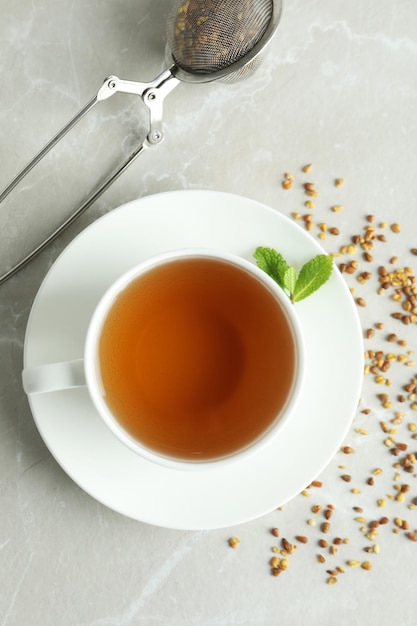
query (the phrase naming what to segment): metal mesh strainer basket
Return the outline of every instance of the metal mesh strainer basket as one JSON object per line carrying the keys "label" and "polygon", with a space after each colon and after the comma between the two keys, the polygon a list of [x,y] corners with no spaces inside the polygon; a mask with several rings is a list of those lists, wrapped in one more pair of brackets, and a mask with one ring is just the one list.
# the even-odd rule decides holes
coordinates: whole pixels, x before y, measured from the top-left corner
{"label": "metal mesh strainer basket", "polygon": [[207,75],[211,77],[221,70],[228,69],[248,55],[263,38],[268,27],[271,23],[274,5],[272,0],[176,0],[173,4],[167,20],[167,42],[175,62],[182,70],[194,75]]}

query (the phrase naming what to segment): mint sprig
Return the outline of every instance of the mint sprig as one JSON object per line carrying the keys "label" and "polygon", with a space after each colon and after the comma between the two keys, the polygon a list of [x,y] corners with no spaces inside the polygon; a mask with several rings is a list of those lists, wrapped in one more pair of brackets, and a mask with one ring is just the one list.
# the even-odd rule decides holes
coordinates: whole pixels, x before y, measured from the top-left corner
{"label": "mint sprig", "polygon": [[282,254],[271,248],[263,247],[258,247],[254,253],[254,257],[259,268],[266,272],[284,291],[293,303],[298,302],[309,296],[319,289],[330,277],[333,267],[333,262],[332,257],[324,254],[318,255],[314,257],[304,264],[297,275],[297,271],[295,267],[289,265],[282,255]]}

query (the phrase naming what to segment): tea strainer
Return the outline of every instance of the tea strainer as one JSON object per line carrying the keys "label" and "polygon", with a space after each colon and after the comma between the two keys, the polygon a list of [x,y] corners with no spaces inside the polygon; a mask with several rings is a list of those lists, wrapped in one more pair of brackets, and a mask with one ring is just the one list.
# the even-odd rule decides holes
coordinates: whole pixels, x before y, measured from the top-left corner
{"label": "tea strainer", "polygon": [[107,77],[98,91],[90,100],[42,149],[13,179],[0,194],[0,204],[26,176],[67,133],[98,103],[118,93],[138,95],[147,107],[149,115],[149,132],[140,145],[86,201],[36,248],[0,277],[0,285],[29,262],[94,203],[145,149],[160,144],[164,137],[162,124],[163,100],[180,82],[199,83],[215,81],[234,82],[252,74],[259,64],[261,53],[277,28],[282,10],[282,0],[173,0],[166,22],[166,69],[152,81],[148,83],[124,80],[114,76]]}

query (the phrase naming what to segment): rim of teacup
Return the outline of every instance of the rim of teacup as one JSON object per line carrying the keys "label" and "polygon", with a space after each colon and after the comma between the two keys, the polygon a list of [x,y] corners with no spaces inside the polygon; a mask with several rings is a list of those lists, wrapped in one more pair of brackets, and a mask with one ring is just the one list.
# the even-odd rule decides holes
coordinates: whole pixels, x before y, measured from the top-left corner
{"label": "rim of teacup", "polygon": [[[191,247],[171,250],[150,257],[133,266],[113,282],[101,298],[94,311],[88,327],[84,352],[84,365],[88,391],[95,407],[106,425],[119,441],[145,460],[173,469],[188,471],[202,470],[219,468],[246,459],[259,452],[278,436],[294,414],[301,394],[305,377],[306,357],[302,328],[293,304],[275,281],[256,265],[243,257],[217,249]],[[223,456],[206,459],[186,459],[165,455],[147,446],[136,439],[122,426],[106,404],[100,379],[97,350],[97,343],[103,324],[112,305],[120,293],[136,278],[157,266],[185,258],[210,258],[228,262],[246,271],[261,281],[274,295],[285,314],[291,328],[295,347],[295,372],[290,392],[284,405],[270,425],[251,442],[242,448]]]}

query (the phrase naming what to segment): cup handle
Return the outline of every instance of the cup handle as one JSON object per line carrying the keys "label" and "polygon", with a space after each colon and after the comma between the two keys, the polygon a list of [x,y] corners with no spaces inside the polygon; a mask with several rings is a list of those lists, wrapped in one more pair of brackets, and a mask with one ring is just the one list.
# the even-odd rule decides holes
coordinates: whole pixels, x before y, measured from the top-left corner
{"label": "cup handle", "polygon": [[86,381],[84,369],[84,359],[79,359],[71,361],[47,364],[30,368],[24,369],[22,373],[22,379],[24,391],[28,394],[32,394],[43,393],[72,388],[86,386]]}

